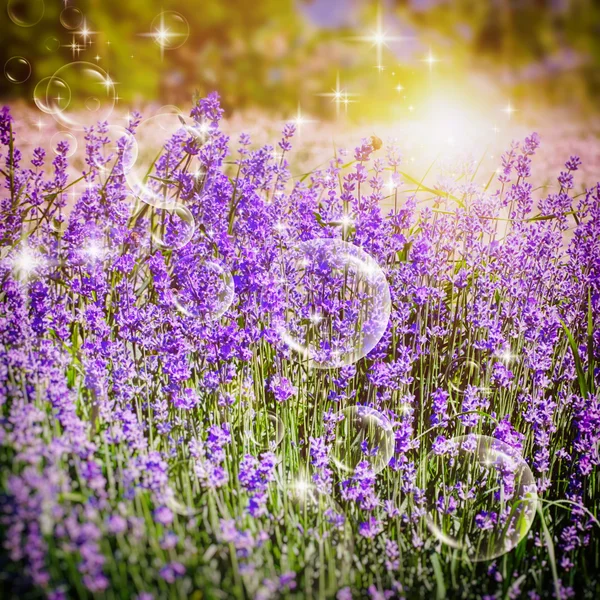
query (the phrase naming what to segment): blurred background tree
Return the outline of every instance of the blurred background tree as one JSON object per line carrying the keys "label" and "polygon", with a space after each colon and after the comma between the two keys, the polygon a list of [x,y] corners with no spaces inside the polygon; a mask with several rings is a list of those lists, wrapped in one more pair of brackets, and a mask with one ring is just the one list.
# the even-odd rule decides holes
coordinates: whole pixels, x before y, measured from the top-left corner
{"label": "blurred background tree", "polygon": [[[5,10],[0,11],[0,61],[4,66],[11,57],[24,56],[32,66],[31,77],[18,85],[3,77],[0,81],[0,97],[7,100],[30,99],[37,82],[72,60],[89,61],[105,69],[116,83],[120,101],[129,106],[151,101],[163,104],[186,104],[196,89],[202,94],[218,89],[228,110],[258,107],[289,115],[301,102],[303,110],[324,117],[335,115],[336,106],[329,99],[318,94],[331,93],[339,73],[345,89],[370,98],[356,113],[356,117],[394,116],[400,98],[408,106],[416,91],[431,84],[424,58],[427,51],[440,58],[439,76],[457,85],[473,76],[486,79],[506,96],[544,103],[577,104],[578,110],[595,111],[600,78],[600,5],[594,0],[349,0],[205,0],[201,2],[189,0],[68,0],[67,8],[80,10],[91,33],[85,40],[80,27],[69,29],[60,24],[63,0],[4,0]],[[145,37],[158,13],[171,10],[181,13],[189,24],[190,36],[179,49],[161,51],[151,37]],[[42,19],[32,27],[22,27],[10,20],[11,4],[26,13],[41,3],[46,7]],[[382,65],[386,69],[377,69],[376,50],[367,38],[377,29],[378,17],[387,37],[399,39],[382,44]],[[365,37],[363,44],[351,38]]]}

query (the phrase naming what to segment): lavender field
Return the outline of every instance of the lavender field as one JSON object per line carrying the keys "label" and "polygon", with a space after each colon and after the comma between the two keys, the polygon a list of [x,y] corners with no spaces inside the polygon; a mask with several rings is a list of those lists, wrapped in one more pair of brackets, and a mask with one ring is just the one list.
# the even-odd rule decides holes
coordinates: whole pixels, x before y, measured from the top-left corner
{"label": "lavender field", "polygon": [[567,154],[549,189],[541,195],[535,160],[544,142],[535,132],[508,147],[498,162],[498,172],[481,185],[472,169],[458,175],[452,188],[425,188],[404,178],[403,148],[372,136],[346,151],[336,148],[325,166],[292,178],[295,125],[284,125],[279,143],[260,147],[245,134],[231,139],[219,130],[223,113],[216,93],[197,101],[189,114],[131,115],[126,129],[103,122],[86,131],[83,167],[74,175],[67,142],[21,154],[19,125],[6,107],[0,114],[2,196],[0,290],[0,525],[3,598],[257,598],[486,598],[597,598],[600,593],[599,502],[600,186],[578,181],[583,161]]}

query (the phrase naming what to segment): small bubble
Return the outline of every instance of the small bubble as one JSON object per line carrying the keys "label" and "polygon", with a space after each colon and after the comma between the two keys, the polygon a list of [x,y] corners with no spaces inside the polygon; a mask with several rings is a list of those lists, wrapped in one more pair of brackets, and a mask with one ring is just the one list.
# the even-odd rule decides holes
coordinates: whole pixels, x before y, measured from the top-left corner
{"label": "small bubble", "polygon": [[195,230],[195,221],[190,211],[185,206],[179,206],[172,209],[156,209],[156,213],[152,216],[151,235],[153,242],[163,247],[177,249],[184,247],[191,239]]}
{"label": "small bubble", "polygon": [[37,24],[43,17],[45,9],[44,0],[9,0],[7,6],[8,15],[12,22],[21,27],[31,27]]}
{"label": "small bubble", "polygon": [[81,11],[75,7],[67,7],[63,9],[60,15],[60,22],[66,29],[73,30],[80,26],[83,20],[83,15]]}
{"label": "small bubble", "polygon": [[41,111],[47,114],[51,114],[63,110],[69,105],[71,98],[71,92],[69,87],[64,80],[57,77],[45,77],[36,84],[33,95],[34,102]]}
{"label": "small bubble", "polygon": [[205,260],[191,253],[181,257],[174,264],[171,279],[170,293],[172,301],[176,308],[185,315],[205,321],[214,321],[221,318],[234,301],[234,282],[230,271],[225,266],[214,260]]}
{"label": "small bubble", "polygon": [[345,409],[336,414],[337,422],[335,429],[335,439],[332,451],[332,459],[338,468],[347,472],[354,472],[359,463],[366,461],[374,473],[381,471],[389,462],[392,456],[394,448],[394,434],[390,423],[381,413],[369,407],[363,406],[353,406]]}
{"label": "small bubble", "polygon": [[111,124],[101,136],[102,140],[102,145],[93,155],[91,159],[95,167],[106,174],[112,171],[119,156],[123,157],[121,161],[123,170],[125,173],[130,169],[136,160],[138,152],[138,146],[134,136],[122,127]]}
{"label": "small bubble", "polygon": [[85,100],[85,105],[87,110],[91,112],[95,112],[99,110],[101,105],[101,101],[96,97],[92,96]]}
{"label": "small bubble", "polygon": [[471,386],[482,392],[488,391],[484,386],[484,373],[481,367],[477,361],[464,357],[459,357],[451,362],[445,373],[445,380],[449,388],[453,394],[460,396],[464,395]]}
{"label": "small bubble", "polygon": [[56,52],[60,47],[60,42],[58,38],[51,36],[46,39],[44,44],[47,51],[50,52]]}
{"label": "small bubble", "polygon": [[77,148],[77,140],[71,133],[63,131],[59,131],[52,136],[51,141],[51,146],[55,154],[59,155],[58,144],[65,141],[68,145],[68,150],[65,156],[70,157],[76,152]]}
{"label": "small bubble", "polygon": [[23,57],[17,56],[7,60],[4,70],[6,78],[12,83],[19,84],[25,82],[31,76],[31,66],[28,60]]}

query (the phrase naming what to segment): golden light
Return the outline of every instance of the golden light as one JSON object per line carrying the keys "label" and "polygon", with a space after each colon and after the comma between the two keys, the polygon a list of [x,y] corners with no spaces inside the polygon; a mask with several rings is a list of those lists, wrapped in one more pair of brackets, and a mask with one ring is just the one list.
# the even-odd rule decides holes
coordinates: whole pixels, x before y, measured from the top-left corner
{"label": "golden light", "polygon": [[512,115],[518,109],[516,109],[512,106],[510,100],[507,105],[502,111],[507,114],[508,118],[510,119]]}
{"label": "golden light", "polygon": [[430,72],[431,71],[434,64],[441,61],[436,57],[435,57],[430,49],[428,54],[422,61],[428,64],[429,68]]}

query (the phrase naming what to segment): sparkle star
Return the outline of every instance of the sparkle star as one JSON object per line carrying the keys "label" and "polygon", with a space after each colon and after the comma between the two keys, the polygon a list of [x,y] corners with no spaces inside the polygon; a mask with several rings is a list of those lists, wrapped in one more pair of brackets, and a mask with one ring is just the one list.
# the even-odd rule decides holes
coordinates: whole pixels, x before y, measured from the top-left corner
{"label": "sparkle star", "polygon": [[181,37],[185,37],[186,34],[173,32],[165,25],[163,12],[160,16],[160,23],[154,29],[154,31],[148,33],[140,34],[143,37],[150,37],[158,44],[161,50],[161,59],[164,58],[164,50],[169,48],[172,41]]}
{"label": "sparkle star", "polygon": [[387,32],[383,30],[382,25],[381,11],[378,11],[377,20],[377,28],[368,35],[349,38],[355,41],[371,43],[371,47],[376,47],[377,57],[377,67],[381,72],[382,54],[383,48],[388,46],[388,43],[397,41],[401,41],[405,38],[394,36],[390,36]]}
{"label": "sparkle star", "polygon": [[88,28],[86,20],[84,18],[83,24],[81,28],[77,33],[82,38],[84,43],[89,41],[90,45],[92,41],[87,39],[98,32],[92,31]]}
{"label": "sparkle star", "polygon": [[516,109],[511,105],[510,100],[507,105],[502,111],[506,113],[508,117],[509,121],[514,112],[516,112]]}
{"label": "sparkle star", "polygon": [[435,57],[430,49],[428,54],[424,59],[423,57],[422,61],[428,64],[430,72],[432,69],[434,64],[441,61],[436,57]]}
{"label": "sparkle star", "polygon": [[307,119],[302,115],[300,106],[298,105],[297,113],[295,118],[288,120],[287,123],[293,123],[296,127],[299,133],[300,133],[303,125],[311,123],[315,123],[318,121]]}
{"label": "sparkle star", "polygon": [[340,105],[343,105],[347,111],[348,104],[355,101],[349,98],[358,95],[356,94],[347,92],[346,90],[340,87],[339,73],[338,71],[336,78],[336,86],[331,92],[327,93],[318,94],[319,96],[328,97],[336,104],[336,114],[339,116]]}
{"label": "sparkle star", "polygon": [[70,45],[69,43],[66,47],[71,49],[74,58],[77,53],[77,57],[83,48],[76,42],[74,36]]}

